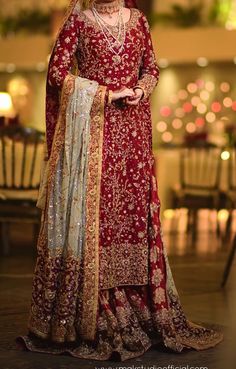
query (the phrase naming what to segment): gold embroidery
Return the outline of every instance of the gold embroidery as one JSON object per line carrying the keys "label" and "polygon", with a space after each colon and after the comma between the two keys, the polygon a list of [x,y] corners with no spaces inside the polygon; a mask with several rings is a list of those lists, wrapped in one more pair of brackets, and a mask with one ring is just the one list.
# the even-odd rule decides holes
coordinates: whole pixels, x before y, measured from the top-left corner
{"label": "gold embroidery", "polygon": [[89,340],[93,340],[96,332],[96,321],[98,305],[99,271],[99,247],[100,217],[99,211],[100,209],[100,192],[101,182],[102,160],[103,138],[104,112],[104,103],[106,91],[106,87],[100,86],[95,98],[91,113],[91,120],[89,154],[89,163],[88,174],[86,215],[87,213],[85,250],[84,263],[84,277],[83,298],[82,296],[83,306],[81,324],[81,329],[80,333],[82,337]]}
{"label": "gold embroidery", "polygon": [[127,243],[113,244],[108,247],[101,245],[100,248],[100,285],[102,289],[108,289],[120,285],[118,286],[130,285],[132,280],[132,285],[144,285],[148,284],[148,244],[146,239],[143,243],[131,244]]}

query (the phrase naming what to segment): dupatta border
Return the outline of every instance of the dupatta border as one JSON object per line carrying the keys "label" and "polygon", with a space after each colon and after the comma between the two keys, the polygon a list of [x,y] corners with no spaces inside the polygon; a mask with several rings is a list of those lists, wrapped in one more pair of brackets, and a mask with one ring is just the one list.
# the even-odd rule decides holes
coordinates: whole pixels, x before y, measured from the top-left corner
{"label": "dupatta border", "polygon": [[106,86],[100,86],[95,96],[91,112],[90,136],[89,151],[88,174],[87,186],[86,211],[87,216],[86,227],[85,251],[84,260],[84,278],[82,298],[83,304],[80,331],[81,336],[87,340],[93,340],[96,334],[97,318],[99,291],[99,245],[100,211],[100,197],[101,187],[102,165],[103,138],[104,126],[104,113],[105,99],[107,88]]}

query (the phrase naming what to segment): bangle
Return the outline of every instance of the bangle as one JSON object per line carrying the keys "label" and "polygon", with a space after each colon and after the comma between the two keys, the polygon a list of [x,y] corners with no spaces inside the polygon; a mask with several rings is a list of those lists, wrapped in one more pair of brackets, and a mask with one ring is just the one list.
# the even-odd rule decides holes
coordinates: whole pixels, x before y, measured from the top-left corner
{"label": "bangle", "polygon": [[112,101],[113,95],[113,91],[111,90],[109,90],[108,97],[108,104],[110,105],[111,104],[113,100]]}
{"label": "bangle", "polygon": [[138,89],[142,90],[143,94],[142,97],[144,97],[145,93],[144,88],[143,88],[138,85],[136,85],[133,89],[133,90]]}

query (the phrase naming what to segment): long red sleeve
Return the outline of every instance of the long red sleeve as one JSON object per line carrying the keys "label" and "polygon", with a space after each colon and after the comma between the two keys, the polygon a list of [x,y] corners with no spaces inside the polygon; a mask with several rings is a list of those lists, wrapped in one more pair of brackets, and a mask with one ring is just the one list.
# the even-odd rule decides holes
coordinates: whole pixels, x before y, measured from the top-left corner
{"label": "long red sleeve", "polygon": [[151,40],[150,28],[146,16],[142,13],[141,20],[143,28],[144,38],[144,47],[143,60],[140,73],[140,78],[136,86],[143,89],[144,93],[144,98],[148,98],[153,91],[159,80],[159,67],[158,67],[153,47],[152,38]]}
{"label": "long red sleeve", "polygon": [[76,25],[76,14],[72,13],[68,19],[64,26],[60,32],[54,49],[50,60],[48,74],[49,84],[52,86],[62,87],[63,82],[66,76],[70,71],[73,65],[73,60],[78,44],[78,28]]}

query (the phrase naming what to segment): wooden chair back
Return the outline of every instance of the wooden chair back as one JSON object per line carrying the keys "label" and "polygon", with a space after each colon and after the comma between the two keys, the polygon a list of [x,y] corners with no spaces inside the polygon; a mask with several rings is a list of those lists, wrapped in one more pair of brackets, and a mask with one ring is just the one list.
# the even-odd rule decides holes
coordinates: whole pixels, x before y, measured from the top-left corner
{"label": "wooden chair back", "polygon": [[210,144],[203,144],[205,145],[200,145],[184,147],[181,151],[180,170],[180,179],[182,188],[196,189],[200,189],[207,190],[217,189],[219,185],[220,176],[221,150],[220,148]]}
{"label": "wooden chair back", "polygon": [[0,189],[28,190],[37,189],[40,183],[40,169],[43,156],[44,133],[43,133],[32,128],[24,127],[2,127],[0,130]]}

